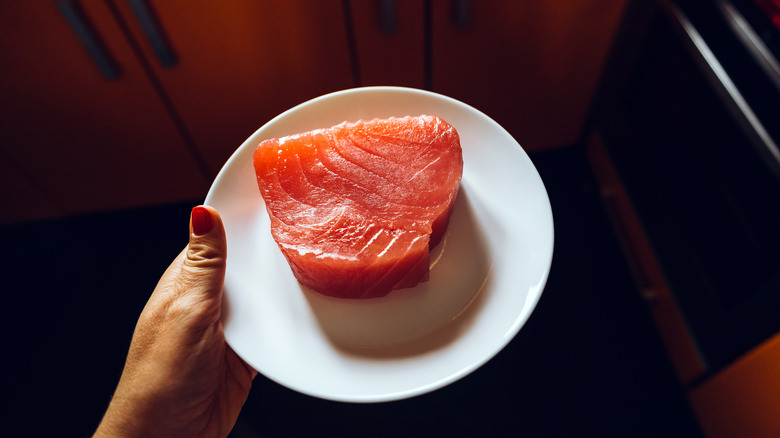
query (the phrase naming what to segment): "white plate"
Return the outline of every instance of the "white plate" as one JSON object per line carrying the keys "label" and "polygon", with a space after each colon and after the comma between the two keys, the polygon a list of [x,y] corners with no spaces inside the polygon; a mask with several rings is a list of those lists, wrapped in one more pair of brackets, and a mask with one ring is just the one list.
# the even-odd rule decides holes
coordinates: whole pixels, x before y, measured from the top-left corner
{"label": "white plate", "polygon": [[[225,283],[224,325],[227,342],[250,365],[270,379],[299,392],[325,399],[354,402],[376,402],[403,399],[440,388],[472,372],[499,352],[519,331],[537,304],[548,276],[553,250],[553,220],[547,192],[533,164],[517,142],[498,124],[472,107],[442,95],[413,89],[392,87],[367,87],[332,93],[297,106],[267,123],[242,144],[219,173],[204,202],[219,209],[226,227],[228,243],[228,265]],[[252,160],[253,152],[260,141],[356,120],[423,114],[438,115],[459,130],[463,151],[464,169],[460,192],[444,242],[434,251],[430,280],[411,289],[396,291],[384,298],[369,300],[341,300],[328,298],[300,287],[270,234],[268,217],[256,183]]]}

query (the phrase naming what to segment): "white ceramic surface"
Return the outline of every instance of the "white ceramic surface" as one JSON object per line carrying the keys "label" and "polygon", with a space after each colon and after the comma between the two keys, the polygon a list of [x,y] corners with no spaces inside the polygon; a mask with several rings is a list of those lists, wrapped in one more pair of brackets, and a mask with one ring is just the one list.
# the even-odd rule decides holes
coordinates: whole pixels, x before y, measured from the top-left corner
{"label": "white ceramic surface", "polygon": [[[367,87],[332,93],[297,106],[268,122],[240,146],[215,179],[205,202],[221,211],[229,242],[223,322],[228,343],[249,364],[265,376],[296,391],[325,399],[354,402],[376,402],[403,399],[440,388],[470,373],[498,353],[519,331],[537,304],[547,279],[553,252],[553,219],[546,190],[530,159],[514,139],[498,124],[472,107],[442,95],[414,89],[391,87]],[[256,183],[252,161],[253,151],[262,140],[330,126],[346,121],[421,114],[435,114],[452,124],[460,133],[464,164],[461,189],[444,242],[434,250],[430,280],[411,289],[396,291],[384,298],[368,300],[338,300],[325,297],[299,286],[270,234],[268,217]]]}

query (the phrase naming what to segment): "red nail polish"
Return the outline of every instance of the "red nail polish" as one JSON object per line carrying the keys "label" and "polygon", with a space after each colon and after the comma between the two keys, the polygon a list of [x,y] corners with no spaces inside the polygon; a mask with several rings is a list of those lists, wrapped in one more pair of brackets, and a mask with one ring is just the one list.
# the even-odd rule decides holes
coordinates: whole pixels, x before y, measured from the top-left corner
{"label": "red nail polish", "polygon": [[191,215],[191,222],[192,232],[196,235],[203,235],[208,233],[213,227],[214,221],[210,211],[202,206],[197,206],[193,208]]}

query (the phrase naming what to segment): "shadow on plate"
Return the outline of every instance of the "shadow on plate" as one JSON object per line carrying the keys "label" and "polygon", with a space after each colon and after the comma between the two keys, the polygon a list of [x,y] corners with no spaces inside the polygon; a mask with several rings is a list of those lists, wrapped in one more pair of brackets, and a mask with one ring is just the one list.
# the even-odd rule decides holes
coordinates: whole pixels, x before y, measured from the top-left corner
{"label": "shadow on plate", "polygon": [[334,346],[345,353],[358,356],[382,358],[418,355],[441,348],[453,341],[470,326],[485,297],[480,291],[485,290],[491,263],[485,234],[473,210],[466,187],[461,187],[445,237],[440,244],[432,250],[430,280],[409,289],[397,290],[382,298],[352,300],[329,297],[300,286],[323,332]]}

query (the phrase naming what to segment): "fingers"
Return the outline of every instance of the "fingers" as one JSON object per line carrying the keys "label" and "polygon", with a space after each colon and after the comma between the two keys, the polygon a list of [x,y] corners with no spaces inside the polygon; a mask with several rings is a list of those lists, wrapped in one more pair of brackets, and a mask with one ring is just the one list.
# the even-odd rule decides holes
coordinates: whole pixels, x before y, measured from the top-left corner
{"label": "fingers", "polygon": [[217,298],[221,297],[225,271],[227,250],[224,227],[220,216],[214,208],[206,206],[196,206],[191,212],[189,244],[185,250],[184,257],[178,281],[180,288],[179,290],[209,298]]}

